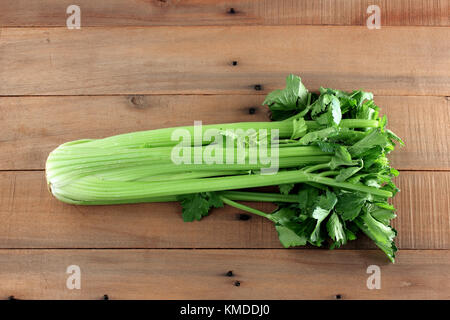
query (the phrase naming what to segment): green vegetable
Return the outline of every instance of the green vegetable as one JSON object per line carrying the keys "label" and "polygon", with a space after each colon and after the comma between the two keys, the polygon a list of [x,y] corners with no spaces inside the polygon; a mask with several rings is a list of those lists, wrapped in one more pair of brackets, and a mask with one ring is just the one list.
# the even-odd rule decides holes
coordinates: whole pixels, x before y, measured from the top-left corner
{"label": "green vegetable", "polygon": [[[285,89],[272,91],[263,102],[270,107],[272,121],[224,124],[160,129],[124,134],[101,139],[87,139],[65,143],[50,153],[46,165],[46,175],[49,187],[54,196],[60,200],[71,204],[92,205],[169,201],[181,202],[183,220],[188,222],[200,220],[209,214],[211,209],[229,205],[272,221],[284,248],[308,244],[319,246],[329,242],[330,248],[339,247],[356,238],[358,232],[363,232],[379,246],[393,263],[396,249],[394,242],[396,232],[390,225],[391,219],[395,218],[395,209],[387,202],[398,190],[392,180],[399,172],[389,166],[387,154],[393,150],[396,143],[404,144],[400,138],[386,128],[387,118],[379,116],[379,108],[375,105],[372,94],[360,90],[349,93],[323,87],[318,94],[309,92],[297,76],[289,75]],[[278,209],[272,213],[263,212],[237,201],[263,201],[277,203]],[[278,186],[279,192],[246,191],[241,189],[262,187]]]}
{"label": "green vegetable", "polygon": [[201,220],[202,217],[208,215],[210,208],[219,208],[224,206],[223,201],[217,193],[211,192],[201,193],[182,195],[178,197],[183,209],[182,214],[183,220],[186,222],[190,222],[196,220]]}

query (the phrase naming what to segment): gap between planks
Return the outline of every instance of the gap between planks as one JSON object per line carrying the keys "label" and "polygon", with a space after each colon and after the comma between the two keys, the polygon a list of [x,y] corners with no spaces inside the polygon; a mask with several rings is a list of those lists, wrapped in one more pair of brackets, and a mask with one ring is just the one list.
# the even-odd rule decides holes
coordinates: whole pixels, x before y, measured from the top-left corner
{"label": "gap between planks", "polygon": [[[380,248],[363,248],[359,249],[342,247],[335,249],[330,249],[326,247],[320,247],[285,248],[263,247],[258,248],[230,247],[225,248],[209,247],[196,248],[174,247],[145,248],[135,247],[125,247],[121,248],[109,247],[90,247],[92,248],[84,247],[38,247],[40,248],[32,247],[0,247],[0,251],[5,250],[31,251],[48,250],[62,251],[67,250],[84,250],[88,251],[97,250],[116,250],[121,251],[132,250],[136,251],[157,250],[184,250],[188,251],[192,250],[197,251],[217,250],[221,251],[234,250],[278,250],[283,251],[287,250],[294,251],[304,251],[308,252],[313,251],[330,251],[334,250],[345,251],[357,251],[380,252]],[[450,251],[450,249],[442,248],[423,248],[421,249],[407,248],[397,250],[397,254],[400,251]]]}
{"label": "gap between planks", "polygon": [[[38,95],[0,95],[0,98],[57,98],[64,97],[62,98],[81,97],[126,97],[139,96],[143,97],[166,96],[219,96],[225,95],[234,96],[252,96],[261,96],[265,97],[268,92],[254,93],[226,93],[222,94],[214,93],[154,93],[156,94],[148,93],[134,93],[123,93],[115,94],[111,93],[103,94],[80,94],[66,95],[62,94]],[[411,94],[399,95],[396,94],[392,95],[377,95],[377,97],[394,97],[396,96],[408,98],[421,97],[429,97],[444,98],[450,101],[450,96],[437,94],[435,95],[415,95]],[[309,90],[314,93],[318,93],[320,91],[314,90]],[[277,89],[282,89],[281,87]]]}
{"label": "gap between planks", "polygon": [[[402,172],[445,172],[450,171],[450,167],[449,169],[416,169],[418,170],[410,169],[400,169],[397,171]],[[44,169],[0,169],[0,172],[43,172],[46,170]]]}

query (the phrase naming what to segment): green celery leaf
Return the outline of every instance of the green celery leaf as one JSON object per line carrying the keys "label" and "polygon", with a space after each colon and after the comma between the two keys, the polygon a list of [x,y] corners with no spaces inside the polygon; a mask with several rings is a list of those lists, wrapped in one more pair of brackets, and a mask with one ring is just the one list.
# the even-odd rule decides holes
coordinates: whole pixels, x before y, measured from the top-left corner
{"label": "green celery leaf", "polygon": [[357,217],[361,211],[363,206],[368,199],[368,195],[363,193],[355,192],[346,192],[342,191],[342,192],[338,194],[338,201],[335,208],[336,212],[341,215],[344,221],[350,220],[351,221]]}
{"label": "green celery leaf", "polygon": [[195,220],[201,220],[201,218],[207,215],[209,211],[210,207],[207,199],[206,199],[199,193],[195,194],[192,194],[179,196],[178,199],[182,206],[182,217],[185,222],[191,222]]}
{"label": "green celery leaf", "polygon": [[333,170],[338,167],[343,165],[348,166],[352,166],[356,164],[357,162],[352,161],[352,158],[350,154],[347,149],[343,146],[340,146],[336,148],[335,154],[332,158],[330,162],[330,168]]}
{"label": "green celery leaf", "polygon": [[385,129],[386,133],[387,133],[389,138],[391,142],[391,143],[396,144],[394,143],[395,141],[399,142],[401,146],[403,146],[405,145],[401,138],[395,134],[395,133],[388,129]]}
{"label": "green celery leaf", "polygon": [[[311,110],[311,115],[319,124],[323,125],[327,124],[331,126],[339,124],[342,118],[341,107],[340,101],[333,93],[327,91],[327,93],[323,93],[316,102],[312,105]],[[325,89],[322,88],[322,90],[327,90]]]}
{"label": "green celery leaf", "polygon": [[291,139],[298,139],[304,136],[307,132],[308,128],[305,120],[303,119],[305,118],[299,117],[301,118],[297,118],[293,119],[293,131],[291,137]]}
{"label": "green celery leaf", "polygon": [[286,248],[294,246],[298,246],[305,245],[307,241],[307,238],[303,235],[298,235],[296,232],[289,228],[285,226],[281,225],[276,225],[275,227],[278,233],[279,239],[282,245]]}
{"label": "green celery leaf", "polygon": [[308,236],[311,231],[312,226],[310,221],[306,221],[300,222],[300,220],[297,216],[297,212],[293,209],[289,208],[283,208],[279,209],[271,215],[271,220],[275,222],[275,227],[278,233],[280,242],[285,247],[298,246],[305,245],[307,242]]}
{"label": "green celery leaf", "polygon": [[[321,94],[319,97],[312,106],[311,109],[311,114],[313,117],[318,115],[326,110],[328,106],[331,102],[331,100],[332,94],[322,93]],[[321,90],[323,89],[322,87]]]}
{"label": "green celery leaf", "polygon": [[270,113],[270,119],[274,121],[281,121],[289,118],[297,114],[297,111],[295,110],[271,110]]}
{"label": "green celery leaf", "polygon": [[373,148],[378,146],[383,148],[389,143],[385,134],[380,131],[380,129],[374,129],[366,136],[361,140],[356,143],[352,146],[348,148],[348,150],[352,156],[356,157]]}
{"label": "green celery leaf", "polygon": [[358,108],[355,117],[358,119],[373,119],[376,114],[376,111],[373,107],[372,109],[373,103],[373,101],[367,101]]}
{"label": "green celery leaf", "polygon": [[355,222],[358,226],[368,237],[372,239],[381,250],[387,255],[389,259],[393,262],[395,261],[395,253],[397,249],[395,245],[394,240],[396,236],[396,232],[393,228],[382,223],[373,218],[367,210],[362,210],[365,212],[355,219]]}
{"label": "green celery leaf", "polygon": [[348,241],[354,240],[357,238],[356,234],[358,233],[359,229],[357,225],[353,222],[349,221],[346,221],[345,224],[345,230],[346,236]]}
{"label": "green celery leaf", "polygon": [[224,204],[219,195],[219,193],[213,192],[207,192],[206,195],[210,207],[219,208],[223,207],[224,205]]}
{"label": "green celery leaf", "polygon": [[182,217],[185,222],[191,222],[195,220],[201,220],[203,217],[208,215],[211,207],[223,207],[223,202],[216,193],[212,192],[207,192],[205,193],[201,193],[182,195],[178,196],[177,198],[180,202],[182,206]]}
{"label": "green celery leaf", "polygon": [[333,127],[329,127],[324,129],[310,132],[303,136],[299,141],[301,145],[307,145],[333,136],[338,134],[339,130],[337,128]]}
{"label": "green celery leaf", "polygon": [[361,131],[357,131],[353,129],[347,128],[340,128],[338,134],[332,137],[329,138],[330,142],[332,142],[347,145],[352,145],[364,138],[367,134],[366,132]]}
{"label": "green celery leaf", "polygon": [[343,223],[341,221],[339,216],[334,212],[330,217],[326,225],[327,230],[329,235],[334,241],[334,246],[332,247],[339,247],[347,242],[347,237],[345,232]]}
{"label": "green celery leaf", "polygon": [[267,95],[265,101],[264,99],[263,105],[268,105],[272,111],[278,111],[299,110],[306,107],[308,96],[308,91],[302,83],[300,77],[291,74],[287,77],[286,82],[286,88],[281,90],[277,90],[273,91]]}
{"label": "green celery leaf", "polygon": [[280,193],[285,195],[289,194],[289,193],[294,187],[294,183],[288,183],[290,184],[285,184],[279,185],[279,187]]}
{"label": "green celery leaf", "polygon": [[380,188],[381,186],[376,179],[367,179],[369,180],[365,180],[364,184],[368,186],[376,188]]}
{"label": "green celery leaf", "polygon": [[337,198],[334,193],[327,190],[326,195],[322,195],[317,198],[316,205],[312,213],[312,217],[316,220],[316,225],[310,237],[311,243],[317,246],[320,246],[323,239],[320,233],[320,227],[322,222],[328,215],[332,209],[333,209],[337,202]]}
{"label": "green celery leaf", "polygon": [[389,191],[395,196],[400,190],[392,181],[388,181],[383,187],[380,188],[387,191]]}
{"label": "green celery leaf", "polygon": [[308,186],[303,186],[301,190],[300,190],[298,194],[299,196],[299,202],[298,207],[302,210],[307,210],[312,209],[317,200],[317,199],[319,195],[319,190],[316,188]]}
{"label": "green celery leaf", "polygon": [[357,100],[357,105],[360,106],[367,100],[373,100],[373,93],[369,92],[365,92],[361,90],[357,90],[352,93],[352,97]]}
{"label": "green celery leaf", "polygon": [[321,151],[331,153],[331,152],[335,152],[340,146],[339,144],[323,141],[319,141],[318,140],[317,145],[321,150]]}
{"label": "green celery leaf", "polygon": [[[388,207],[383,203],[375,203],[367,205],[367,209],[371,216],[382,223],[386,225],[389,225],[391,219],[393,219],[396,217],[395,210],[392,206],[392,208]],[[387,203],[386,204],[389,206]]]}
{"label": "green celery leaf", "polygon": [[380,146],[376,146],[376,147],[370,149],[357,156],[363,159],[364,163],[364,168],[369,168],[373,166],[373,165],[377,163],[382,165],[382,161],[379,160],[383,158],[383,162],[387,165],[389,165],[389,163],[384,155],[383,150]]}
{"label": "green celery leaf", "polygon": [[343,182],[350,178],[351,177],[356,173],[362,169],[362,166],[358,167],[353,167],[345,168],[340,170],[338,175],[334,179],[338,182]]}
{"label": "green celery leaf", "polygon": [[[316,201],[316,206],[324,209],[329,212],[330,211],[333,209],[337,202],[337,198],[335,193],[332,192],[327,190],[326,194],[324,195],[319,196]],[[318,219],[316,216],[315,218]],[[314,213],[313,216],[314,217]]]}
{"label": "green celery leaf", "polygon": [[347,240],[349,241],[356,240],[357,238],[355,233],[352,233],[354,232],[346,228],[344,230],[346,237]]}
{"label": "green celery leaf", "polygon": [[318,124],[323,126],[324,125],[328,125],[330,121],[329,116],[329,114],[328,113],[324,113],[322,114],[315,119],[315,120]]}
{"label": "green celery leaf", "polygon": [[339,125],[340,122],[342,118],[341,107],[339,99],[334,96],[333,95],[329,109],[329,113],[330,123],[333,125]]}
{"label": "green celery leaf", "polygon": [[295,210],[291,208],[288,208],[284,207],[278,209],[274,212],[271,215],[272,221],[279,224],[284,224],[282,223],[288,222],[296,218],[297,214]]}

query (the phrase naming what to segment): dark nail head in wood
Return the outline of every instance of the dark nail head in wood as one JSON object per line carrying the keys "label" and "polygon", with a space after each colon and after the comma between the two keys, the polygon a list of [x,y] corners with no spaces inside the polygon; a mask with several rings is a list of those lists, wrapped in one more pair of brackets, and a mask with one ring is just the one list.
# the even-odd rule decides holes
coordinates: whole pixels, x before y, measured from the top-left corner
{"label": "dark nail head in wood", "polygon": [[241,285],[240,281],[235,281],[234,284],[235,286],[239,287]]}
{"label": "dark nail head in wood", "polygon": [[103,298],[101,299],[105,300],[109,300],[109,296],[107,294],[103,295]]}
{"label": "dark nail head in wood", "polygon": [[233,276],[233,270],[232,272],[231,270],[227,272],[226,275],[226,276],[231,277]]}
{"label": "dark nail head in wood", "polygon": [[342,299],[342,295],[340,294],[338,294],[335,296],[336,300],[341,300]]}
{"label": "dark nail head in wood", "polygon": [[254,107],[250,107],[252,108],[249,108],[248,112],[250,112],[248,113],[252,115],[256,113],[256,109]]}
{"label": "dark nail head in wood", "polygon": [[235,14],[236,12],[234,8],[230,8],[228,11],[228,14]]}
{"label": "dark nail head in wood", "polygon": [[246,221],[250,219],[251,217],[250,215],[246,214],[238,214],[237,216],[238,220]]}
{"label": "dark nail head in wood", "polygon": [[259,91],[263,90],[262,89],[262,85],[259,84],[255,84],[257,85],[254,85],[254,90]]}

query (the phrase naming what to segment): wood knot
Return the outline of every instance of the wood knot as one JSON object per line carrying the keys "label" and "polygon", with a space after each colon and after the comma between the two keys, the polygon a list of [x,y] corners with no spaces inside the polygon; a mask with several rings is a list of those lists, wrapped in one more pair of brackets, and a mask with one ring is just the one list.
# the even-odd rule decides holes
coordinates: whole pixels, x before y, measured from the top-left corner
{"label": "wood knot", "polygon": [[171,1],[169,0],[157,0],[155,1],[157,6],[162,7],[167,7],[169,6]]}
{"label": "wood knot", "polygon": [[141,95],[130,96],[129,100],[134,107],[140,108],[144,108],[145,106],[145,97]]}
{"label": "wood knot", "polygon": [[247,214],[237,214],[237,219],[239,220],[246,221],[252,218],[251,217],[251,216]]}

